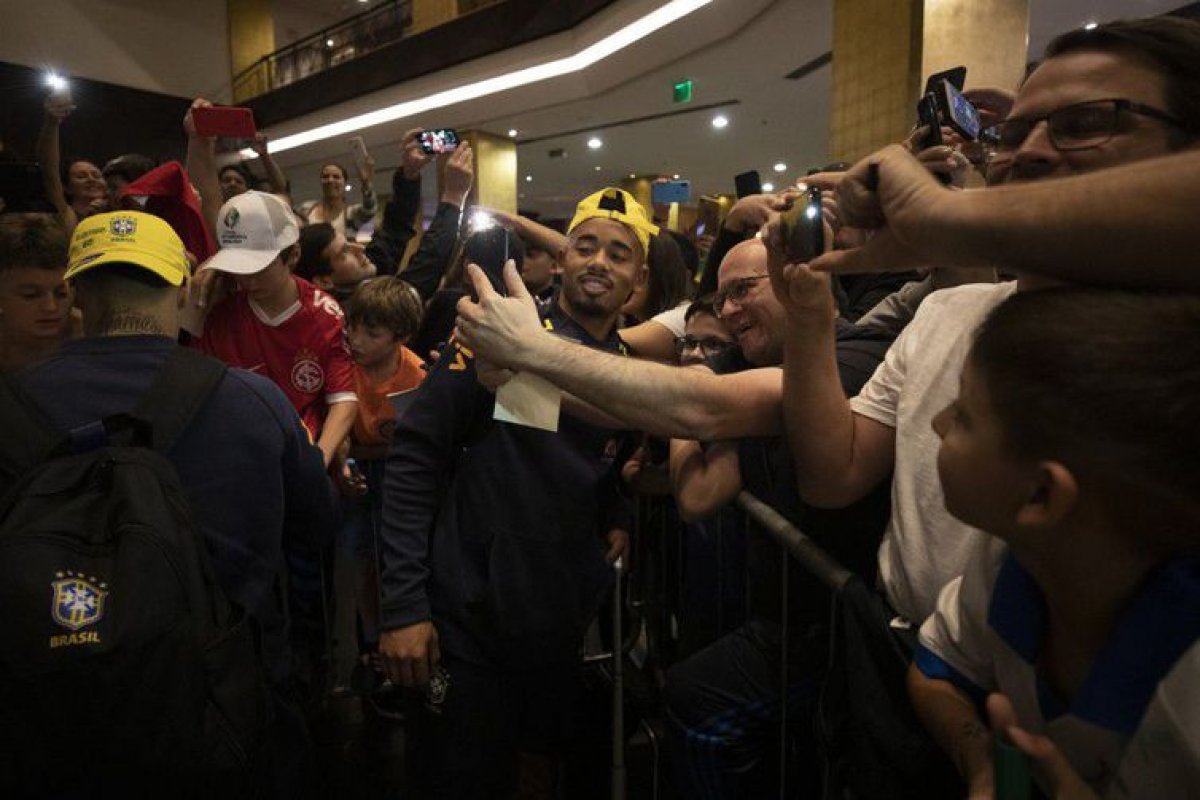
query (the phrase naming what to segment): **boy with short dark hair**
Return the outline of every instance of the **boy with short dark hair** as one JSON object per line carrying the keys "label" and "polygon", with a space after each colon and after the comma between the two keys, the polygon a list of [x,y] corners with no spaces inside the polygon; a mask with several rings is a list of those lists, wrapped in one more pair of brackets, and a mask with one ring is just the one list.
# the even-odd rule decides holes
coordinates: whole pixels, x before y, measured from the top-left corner
{"label": "boy with short dark hair", "polygon": [[68,240],[66,231],[54,216],[47,214],[8,214],[0,216],[0,369],[16,369],[34,362],[55,352],[67,336],[72,302],[70,290],[63,278],[67,265]]}
{"label": "boy with short dark hair", "polygon": [[359,408],[351,435],[350,455],[359,472],[348,466],[343,476],[351,488],[363,495],[349,508],[340,543],[354,564],[354,587],[361,634],[360,643],[361,662],[381,678],[381,669],[377,661],[379,630],[379,585],[376,538],[382,511],[383,465],[396,419],[391,396],[416,389],[425,377],[421,358],[404,346],[421,323],[422,305],[414,289],[404,281],[390,276],[363,281],[345,303],[351,352],[355,362],[354,379]]}
{"label": "boy with short dark hair", "polygon": [[[1060,288],[1013,295],[987,317],[966,360],[958,398],[932,421],[941,441],[937,462],[948,512],[994,536],[992,548],[943,589],[935,612],[923,626],[908,684],[916,712],[958,767],[973,796],[991,796],[993,781],[992,741],[982,718],[990,715],[992,729],[1033,758],[1039,780],[1050,797],[1159,798],[1200,797],[1200,614],[1199,503],[1194,490],[1200,478],[1200,348],[1193,333],[1200,322],[1200,299],[1193,296]],[[988,713],[978,709],[988,692]]]}

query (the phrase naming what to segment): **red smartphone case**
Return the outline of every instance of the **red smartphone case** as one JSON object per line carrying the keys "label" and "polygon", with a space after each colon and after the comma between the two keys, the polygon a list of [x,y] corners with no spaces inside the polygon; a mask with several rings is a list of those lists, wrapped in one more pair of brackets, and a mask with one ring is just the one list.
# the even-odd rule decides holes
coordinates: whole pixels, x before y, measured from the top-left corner
{"label": "red smartphone case", "polygon": [[203,136],[217,136],[242,139],[254,139],[256,132],[252,109],[243,107],[213,107],[193,108],[192,115],[197,134]]}

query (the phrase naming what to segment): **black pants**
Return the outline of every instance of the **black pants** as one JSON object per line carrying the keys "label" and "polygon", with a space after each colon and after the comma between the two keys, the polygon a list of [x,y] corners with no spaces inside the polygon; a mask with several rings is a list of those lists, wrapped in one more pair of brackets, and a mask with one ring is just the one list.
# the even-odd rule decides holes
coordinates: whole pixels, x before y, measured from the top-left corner
{"label": "black pants", "polygon": [[[761,619],[752,620],[669,670],[664,692],[667,720],[667,744],[681,796],[688,798],[753,798],[778,796],[783,702],[781,676],[781,626]],[[787,708],[789,734],[788,779],[789,796],[817,797],[820,771],[812,733],[815,705],[827,664],[825,632],[815,631],[807,635],[791,634],[789,644]]]}
{"label": "black pants", "polygon": [[537,753],[560,757],[569,755],[579,742],[582,730],[579,718],[582,687],[579,663],[561,663],[525,671],[511,671],[443,656],[442,666],[449,675],[450,685],[440,706],[431,706],[427,700],[419,701],[406,717],[412,724],[407,739],[407,760],[414,796],[458,800],[498,800],[511,796],[516,784],[517,753]]}

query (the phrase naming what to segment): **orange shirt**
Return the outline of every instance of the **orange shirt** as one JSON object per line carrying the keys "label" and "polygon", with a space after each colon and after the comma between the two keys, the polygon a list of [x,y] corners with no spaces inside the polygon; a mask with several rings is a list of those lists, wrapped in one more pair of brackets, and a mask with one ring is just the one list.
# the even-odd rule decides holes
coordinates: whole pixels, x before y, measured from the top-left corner
{"label": "orange shirt", "polygon": [[372,381],[361,367],[355,364],[353,372],[358,402],[358,412],[352,432],[352,439],[356,444],[373,445],[389,443],[395,423],[394,409],[389,399],[390,395],[415,389],[424,380],[426,373],[421,366],[423,360],[406,347],[398,344],[396,355],[397,370],[391,377],[379,384]]}

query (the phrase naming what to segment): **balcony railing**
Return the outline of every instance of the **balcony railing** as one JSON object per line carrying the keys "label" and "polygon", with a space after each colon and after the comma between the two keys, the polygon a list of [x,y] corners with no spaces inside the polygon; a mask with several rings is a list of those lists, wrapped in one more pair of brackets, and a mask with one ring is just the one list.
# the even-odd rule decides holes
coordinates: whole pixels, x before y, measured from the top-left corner
{"label": "balcony railing", "polygon": [[410,34],[413,22],[412,0],[387,0],[383,4],[319,31],[265,56],[237,75],[233,81],[233,96],[239,102],[261,95],[395,43]]}

